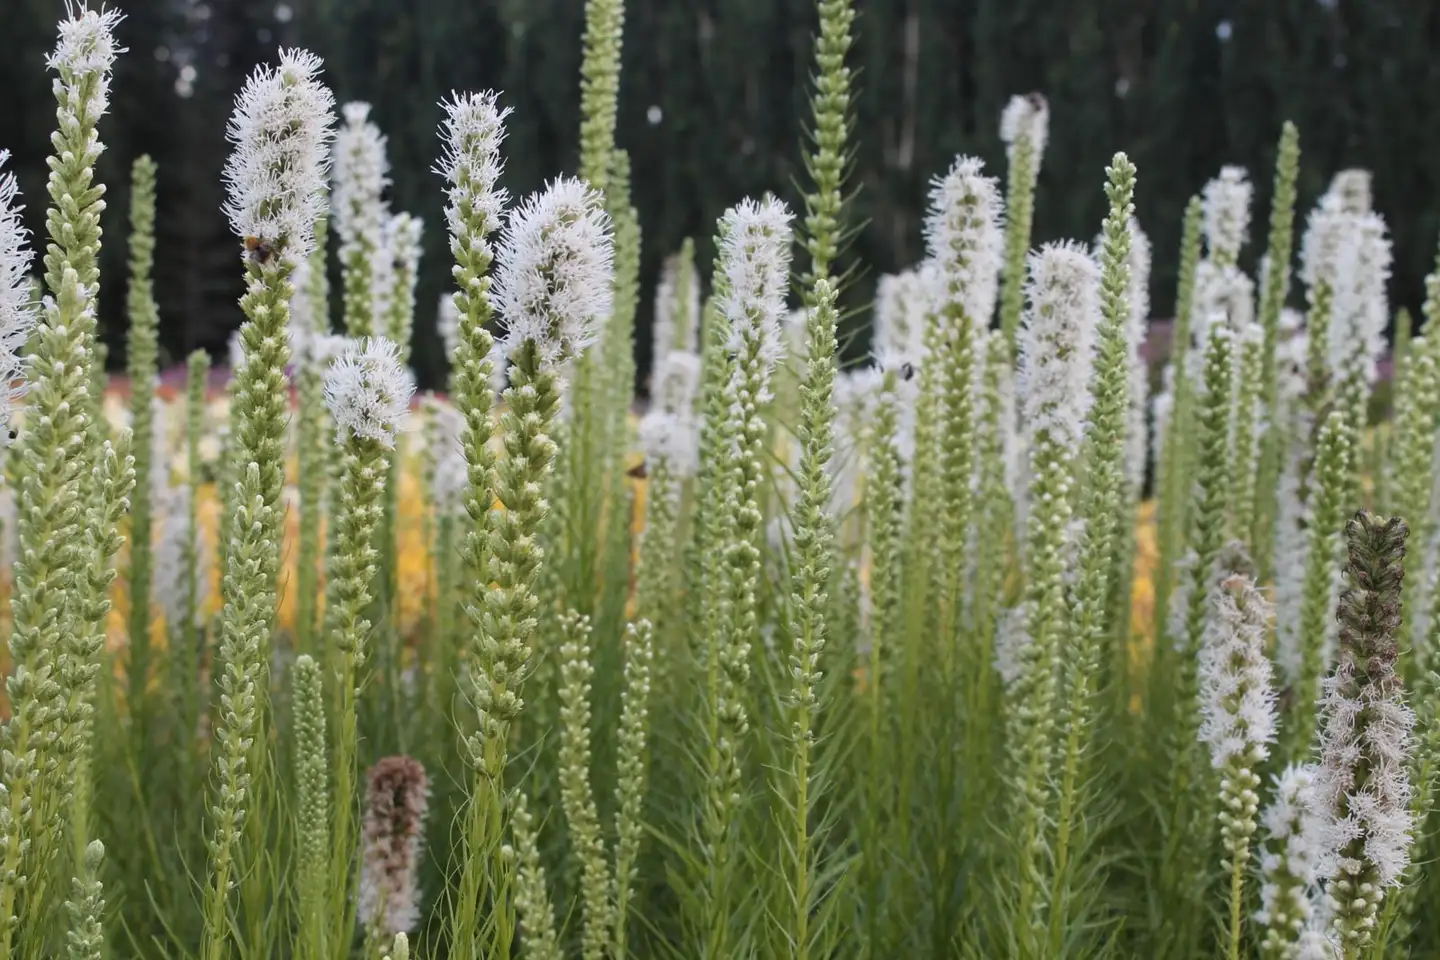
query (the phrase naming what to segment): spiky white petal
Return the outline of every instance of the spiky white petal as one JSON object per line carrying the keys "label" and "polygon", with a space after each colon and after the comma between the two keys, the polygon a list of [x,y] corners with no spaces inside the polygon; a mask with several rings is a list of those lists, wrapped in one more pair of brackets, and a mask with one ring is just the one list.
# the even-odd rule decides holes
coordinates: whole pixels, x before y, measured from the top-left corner
{"label": "spiky white petal", "polygon": [[948,174],[932,181],[925,231],[929,255],[938,267],[941,305],[963,307],[977,328],[985,328],[993,311],[998,289],[998,275],[1003,249],[1003,233],[1000,222],[1002,205],[997,180],[983,175],[983,163],[975,158],[958,157]]}
{"label": "spiky white petal", "polygon": [[525,200],[509,214],[499,249],[493,295],[507,329],[499,345],[506,358],[512,358],[523,342],[535,342],[542,364],[559,367],[595,342],[600,324],[610,312],[614,252],[611,226],[600,195],[576,178],[559,178]]}
{"label": "spiky white petal", "polygon": [[721,218],[719,264],[725,281],[717,305],[730,324],[729,348],[736,352],[756,350],[763,366],[763,376],[767,380],[782,352],[781,326],[789,280],[792,216],[785,204],[771,196],[759,202],[749,199],[728,210]]}
{"label": "spiky white petal", "polygon": [[1392,247],[1385,222],[1378,214],[1345,214],[1346,226],[1338,249],[1333,282],[1335,295],[1329,332],[1330,369],[1357,377],[1366,385],[1373,384],[1377,375],[1379,359],[1386,347],[1385,330],[1390,318],[1386,287],[1392,266]]}
{"label": "spiky white petal", "polygon": [[1322,281],[1333,284],[1338,270],[1341,254],[1351,222],[1350,217],[1343,209],[1337,196],[1326,194],[1309,214],[1301,243],[1301,279],[1309,288]]}
{"label": "spiky white petal", "polygon": [[1043,154],[1047,143],[1049,115],[1047,99],[1037,91],[1024,95],[1015,95],[1010,98],[1001,114],[1000,133],[1001,140],[1007,145],[1007,155],[1012,162],[1017,143],[1022,140],[1028,140],[1037,159]]}
{"label": "spiky white petal", "polygon": [[1081,246],[1071,243],[1053,243],[1043,247],[1029,256],[1028,307],[1018,342],[1017,389],[1022,405],[1022,419],[1031,438],[1044,433],[1063,448],[1078,450],[1089,401],[1089,385],[1095,327],[1098,321],[1097,264]]}
{"label": "spiky white petal", "polygon": [[1298,917],[1307,922],[1313,913],[1312,899],[1320,880],[1320,832],[1322,820],[1314,787],[1314,768],[1310,765],[1292,765],[1275,777],[1274,798],[1262,813],[1261,819],[1268,841],[1261,856],[1263,882],[1261,892],[1262,909],[1255,916],[1259,923],[1269,925],[1276,916]]}
{"label": "spiky white petal", "polygon": [[1202,227],[1211,257],[1232,264],[1247,237],[1253,188],[1243,167],[1228,165],[1221,169],[1219,176],[1206,184],[1202,197]]}
{"label": "spiky white petal", "polygon": [[302,49],[281,50],[278,66],[260,65],[247,81],[238,98],[226,135],[234,147],[224,170],[227,192],[226,213],[237,237],[251,238],[294,263],[308,256],[314,247],[314,224],[325,208],[324,192],[332,130],[334,97],[318,78],[322,65],[320,58]]}
{"label": "spiky white petal", "polygon": [[415,385],[410,373],[400,362],[397,346],[386,337],[374,337],[352,344],[341,357],[331,364],[324,381],[324,395],[327,406],[336,425],[337,438],[343,443],[348,436],[378,441],[385,448],[394,448],[397,431],[407,416]]}

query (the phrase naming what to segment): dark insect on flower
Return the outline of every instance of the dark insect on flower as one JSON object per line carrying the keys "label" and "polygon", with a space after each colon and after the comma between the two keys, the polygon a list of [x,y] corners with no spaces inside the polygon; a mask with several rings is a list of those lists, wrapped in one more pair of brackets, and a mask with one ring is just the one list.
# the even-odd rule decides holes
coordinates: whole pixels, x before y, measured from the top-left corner
{"label": "dark insect on flower", "polygon": [[903,362],[899,369],[899,376],[902,381],[907,382],[911,380],[915,374],[915,368],[913,364],[909,362]]}
{"label": "dark insect on flower", "polygon": [[646,464],[643,460],[627,471],[627,476],[633,479],[644,479],[648,476]]}
{"label": "dark insect on flower", "polygon": [[254,236],[247,236],[244,240],[245,255],[250,261],[263,265],[269,263],[274,255],[274,249],[264,241]]}

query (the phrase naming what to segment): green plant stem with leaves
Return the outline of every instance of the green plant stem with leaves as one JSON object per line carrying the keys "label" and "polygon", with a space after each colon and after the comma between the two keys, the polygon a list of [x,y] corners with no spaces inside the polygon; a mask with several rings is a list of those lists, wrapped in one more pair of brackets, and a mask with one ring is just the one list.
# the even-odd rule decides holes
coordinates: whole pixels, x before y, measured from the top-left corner
{"label": "green plant stem with leaves", "polygon": [[129,238],[130,284],[127,293],[127,371],[130,382],[130,414],[137,474],[145,480],[138,485],[131,497],[128,643],[128,700],[133,720],[132,729],[142,757],[149,738],[149,705],[151,610],[152,548],[151,459],[154,453],[153,388],[158,366],[158,313],[152,282],[155,240],[156,166],[148,156],[141,155],[133,164]]}
{"label": "green plant stem with leaves", "polygon": [[1112,518],[1123,517],[1125,437],[1130,381],[1129,347],[1126,330],[1130,309],[1130,219],[1133,214],[1135,167],[1122,152],[1112,159],[1105,189],[1110,208],[1102,227],[1100,290],[1101,316],[1092,378],[1079,513],[1085,524],[1078,561],[1079,580],[1069,598],[1068,629],[1063,630],[1063,683],[1065,698],[1058,727],[1065,732],[1053,857],[1048,880],[1049,894],[1048,955],[1059,956],[1072,919],[1067,913],[1079,875],[1071,870],[1072,842],[1090,825],[1082,791],[1086,781],[1085,754],[1093,743],[1095,696],[1098,691],[1100,660],[1110,628],[1106,621],[1110,574],[1115,567],[1119,523]]}

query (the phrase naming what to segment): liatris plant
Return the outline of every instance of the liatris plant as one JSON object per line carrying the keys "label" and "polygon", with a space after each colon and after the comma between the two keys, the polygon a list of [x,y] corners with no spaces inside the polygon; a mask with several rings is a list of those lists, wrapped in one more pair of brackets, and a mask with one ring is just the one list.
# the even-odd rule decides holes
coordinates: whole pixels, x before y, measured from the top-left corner
{"label": "liatris plant", "polygon": [[1268,841],[1261,858],[1261,909],[1254,918],[1264,929],[1258,952],[1266,960],[1290,960],[1295,957],[1300,938],[1312,926],[1319,883],[1321,818],[1314,786],[1314,767],[1291,765],[1275,778],[1272,803],[1263,812],[1261,819]]}
{"label": "liatris plant", "polygon": [[1011,97],[1001,116],[1000,136],[1006,145],[1009,165],[1006,204],[1009,216],[1006,222],[1003,288],[1001,292],[1001,328],[1012,342],[1019,326],[1024,301],[1025,255],[1029,247],[1033,220],[1036,184],[1048,138],[1049,118],[1048,102],[1042,93],[1034,92],[1026,95]]}
{"label": "liatris plant", "polygon": [[1268,756],[1268,745],[1274,738],[1276,723],[1275,694],[1270,681],[1271,666],[1264,649],[1273,609],[1251,579],[1233,573],[1221,581],[1214,595],[1214,606],[1200,663],[1204,720],[1199,735],[1209,745],[1213,768],[1220,773],[1220,826],[1230,877],[1228,957],[1235,960],[1242,956],[1243,922],[1246,910],[1245,881],[1250,871],[1250,844],[1256,828],[1260,779],[1257,768]]}
{"label": "liatris plant", "polygon": [[[325,401],[336,430],[336,441],[342,452],[338,496],[332,512],[334,526],[326,582],[325,632],[330,641],[330,668],[336,679],[335,743],[336,799],[330,879],[326,910],[330,918],[343,917],[351,899],[349,859],[354,844],[352,800],[355,794],[358,727],[357,703],[363,682],[371,625],[365,615],[380,557],[375,537],[383,511],[383,500],[388,472],[386,452],[393,449],[413,393],[413,382],[398,358],[398,347],[383,337],[357,343],[329,368],[325,380]],[[349,928],[332,933],[338,943]]]}
{"label": "liatris plant", "polygon": [[1396,663],[1399,653],[1397,639],[1402,613],[1400,599],[1408,527],[1400,518],[1385,520],[1363,511],[1347,523],[1348,559],[1346,568],[1347,588],[1341,595],[1337,616],[1340,622],[1340,659],[1326,686],[1316,790],[1328,818],[1323,833],[1326,892],[1332,915],[1332,927],[1344,960],[1360,957],[1374,935],[1381,900],[1400,879],[1408,862],[1412,825],[1407,765],[1414,716],[1405,702]]}
{"label": "liatris plant", "polygon": [[[17,524],[21,561],[15,566],[10,651],[14,667],[8,685],[12,714],[7,725],[3,760],[5,793],[0,804],[0,960],[10,960],[24,919],[20,943],[44,941],[41,919],[56,905],[48,900],[46,876],[60,841],[55,818],[66,802],[65,778],[73,769],[63,755],[75,756],[81,745],[61,739],[67,725],[64,698],[77,695],[61,674],[69,638],[90,632],[83,611],[87,555],[82,531],[93,469],[101,455],[91,431],[98,404],[90,395],[104,187],[94,182],[94,166],[103,148],[95,128],[108,109],[110,71],[118,51],[113,35],[119,14],[80,9],[60,24],[59,39],[47,64],[56,72],[57,124],[48,190],[53,205],[46,222],[50,240],[45,253],[45,300],[25,372],[32,385],[26,408],[34,426],[22,433],[18,447],[20,484]],[[25,328],[32,320],[29,294],[20,292],[28,257],[16,212],[14,180],[7,174],[0,180],[1,336],[10,353],[26,340]]]}
{"label": "liatris plant", "polygon": [[221,721],[218,731],[216,794],[212,809],[210,880],[205,909],[204,960],[220,960],[227,954],[231,933],[227,910],[240,835],[258,797],[266,770],[267,735],[259,735],[268,699],[268,656],[276,609],[276,583],[280,554],[285,408],[284,371],[289,351],[286,324],[293,290],[289,274],[312,250],[314,224],[322,205],[333,97],[317,79],[321,61],[305,51],[284,51],[278,67],[259,67],[240,94],[228,133],[234,149],[225,171],[229,194],[226,210],[235,233],[243,240],[247,290],[241,304],[249,320],[240,333],[245,362],[236,373],[234,400],[236,425],[232,455],[239,467],[234,516],[225,523],[226,563],[219,657]]}
{"label": "liatris plant", "polygon": [[[506,455],[494,468],[492,491],[504,510],[470,509],[476,521],[488,515],[485,567],[494,583],[472,615],[479,630],[472,652],[470,697],[478,719],[465,741],[465,752],[474,771],[466,836],[467,848],[455,934],[465,957],[478,950],[480,878],[488,872],[503,918],[490,929],[499,950],[508,952],[513,926],[507,918],[510,860],[496,856],[503,823],[502,787],[509,729],[524,708],[519,689],[529,667],[539,601],[532,589],[543,557],[535,539],[548,506],[540,493],[556,454],[550,432],[560,400],[560,377],[567,363],[593,343],[597,322],[609,309],[613,246],[599,195],[576,179],[559,179],[510,213],[500,251],[495,297],[508,329],[499,347],[510,362],[510,384],[505,393],[507,409],[499,421]],[[471,500],[476,498],[473,459]]]}
{"label": "liatris plant", "polygon": [[340,238],[340,255],[344,278],[343,311],[346,333],[357,338],[389,331],[388,324],[383,332],[378,324],[377,273],[379,269],[386,217],[382,195],[387,184],[386,139],[369,119],[369,103],[355,102],[344,105],[344,124],[335,138],[333,157],[333,196],[331,208],[335,227]]}

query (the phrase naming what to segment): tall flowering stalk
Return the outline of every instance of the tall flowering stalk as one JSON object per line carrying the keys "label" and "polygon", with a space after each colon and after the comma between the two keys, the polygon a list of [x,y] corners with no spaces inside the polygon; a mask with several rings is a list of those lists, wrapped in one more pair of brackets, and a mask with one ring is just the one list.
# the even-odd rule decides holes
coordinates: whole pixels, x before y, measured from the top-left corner
{"label": "tall flowering stalk", "polygon": [[[512,862],[500,857],[491,864],[503,826],[503,781],[508,732],[524,706],[519,689],[529,667],[540,599],[533,588],[543,557],[536,537],[549,506],[541,494],[557,450],[550,433],[560,400],[560,377],[567,364],[594,341],[599,320],[607,313],[611,300],[613,245],[600,196],[576,179],[559,179],[511,212],[501,244],[495,296],[507,328],[500,348],[511,364],[506,411],[499,422],[506,456],[493,467],[494,497],[504,509],[488,512],[486,566],[491,585],[472,614],[478,628],[471,663],[473,689],[468,691],[479,721],[463,749],[474,772],[466,832],[467,860],[462,872],[455,947],[462,958],[478,955],[480,872],[490,870],[499,921],[492,920],[493,956],[508,956],[513,927],[508,889]],[[472,514],[477,520],[487,515],[472,505]]]}
{"label": "tall flowering stalk", "polygon": [[288,401],[283,374],[289,355],[287,324],[294,266],[312,252],[314,224],[322,206],[333,103],[332,95],[318,80],[321,61],[307,51],[281,51],[279,67],[262,66],[245,82],[227,133],[235,148],[226,166],[227,211],[233,231],[244,240],[246,291],[240,304],[248,319],[240,334],[245,360],[234,379],[232,455],[240,470],[233,516],[227,518],[219,664],[220,722],[216,730],[216,791],[211,810],[213,824],[202,958],[220,960],[227,954],[230,935],[227,904],[235,869],[236,845],[250,811],[269,747],[261,725],[267,702],[269,643],[276,616],[276,585],[282,533],[283,440]]}
{"label": "tall flowering stalk", "polygon": [[302,653],[294,663],[292,675],[295,749],[294,768],[296,791],[295,833],[297,841],[296,880],[299,931],[296,938],[296,955],[303,960],[325,960],[329,955],[327,948],[328,921],[325,911],[327,875],[331,855],[329,773],[321,666],[311,655]]}
{"label": "tall flowering stalk", "polygon": [[1161,443],[1157,474],[1161,484],[1159,510],[1160,570],[1156,586],[1158,623],[1166,623],[1168,606],[1179,563],[1185,552],[1188,532],[1186,520],[1190,493],[1188,456],[1193,388],[1186,371],[1189,365],[1197,265],[1200,255],[1203,206],[1199,197],[1192,197],[1185,210],[1183,223],[1172,341],[1172,357],[1168,368],[1173,380],[1167,427]]}
{"label": "tall flowering stalk", "polygon": [[[819,302],[818,282],[829,276],[849,234],[845,221],[845,187],[852,148],[849,142],[852,75],[844,60],[853,42],[852,30],[855,13],[852,0],[818,0],[819,30],[814,46],[815,68],[810,104],[813,126],[808,136],[813,148],[803,157],[813,186],[805,198],[804,243],[811,262],[804,283],[807,303],[813,307]],[[800,956],[806,955],[806,947],[796,944]]]}
{"label": "tall flowering stalk", "polygon": [[[1431,524],[1429,519],[1433,481],[1431,468],[1435,454],[1435,439],[1440,411],[1440,368],[1428,333],[1416,338],[1402,362],[1404,390],[1397,395],[1389,465],[1388,500],[1398,516],[1416,519],[1411,523],[1412,533],[1420,543],[1428,543]],[[1434,646],[1429,637],[1418,635],[1413,625],[1418,618],[1413,615],[1402,627],[1402,638],[1410,641],[1404,645],[1414,652],[1407,669],[1409,679],[1427,675],[1436,664]],[[1420,599],[1424,570],[1419,575],[1405,578],[1403,589],[1405,606],[1414,612]]]}
{"label": "tall flowering stalk", "polygon": [[1210,846],[1214,820],[1210,812],[1213,798],[1199,753],[1198,733],[1201,723],[1198,665],[1204,637],[1208,602],[1225,533],[1227,494],[1230,476],[1229,448],[1234,367],[1234,334],[1218,315],[1209,325],[1202,382],[1201,406],[1197,412],[1196,471],[1189,517],[1192,528],[1184,588],[1176,591],[1183,606],[1172,611],[1173,629],[1169,638],[1174,647],[1167,673],[1173,684],[1169,705],[1171,720],[1168,748],[1170,768],[1166,796],[1172,825],[1161,859],[1161,880],[1169,908],[1179,917],[1171,934],[1179,945],[1194,942],[1194,923],[1208,885]]}
{"label": "tall flowering stalk", "polygon": [[382,516],[387,474],[387,452],[393,450],[400,425],[407,416],[414,383],[399,360],[397,346],[383,337],[355,343],[326,373],[324,388],[325,402],[336,429],[335,441],[341,452],[338,488],[332,514],[332,544],[326,578],[325,634],[331,645],[331,668],[336,680],[335,750],[336,800],[326,910],[336,928],[331,932],[332,942],[342,943],[349,927],[345,919],[350,901],[351,861],[355,839],[353,806],[356,795],[358,723],[357,710],[371,624],[366,615],[380,555],[375,537]]}
{"label": "tall flowering stalk", "polygon": [[[15,565],[12,602],[11,673],[7,683],[12,713],[5,730],[3,794],[0,803],[0,960],[9,960],[21,918],[16,906],[22,890],[27,890],[25,915],[36,918],[55,905],[44,902],[46,874],[56,842],[52,821],[64,790],[55,780],[60,753],[78,745],[58,742],[65,719],[61,698],[66,692],[59,670],[69,637],[85,629],[81,580],[87,560],[81,529],[90,471],[98,453],[86,445],[97,398],[90,397],[104,186],[94,182],[94,166],[103,149],[95,127],[107,110],[111,67],[118,52],[112,33],[120,15],[80,9],[62,23],[56,46],[47,63],[56,74],[57,126],[47,188],[52,202],[46,225],[50,240],[44,257],[46,298],[26,371],[32,386],[26,412],[30,422],[17,447],[20,482],[17,524],[21,561]],[[23,277],[29,261],[15,206],[16,186],[10,174],[0,179],[0,340],[8,357],[19,348],[33,319]],[[13,397],[5,388],[3,408],[8,415]]]}
{"label": "tall flowering stalk", "polygon": [[66,938],[68,960],[102,960],[105,941],[102,920],[104,913],[103,886],[99,876],[105,853],[104,845],[98,840],[92,840],[86,845],[79,861],[79,873],[73,880],[71,899],[65,902],[65,909],[71,923]]}
{"label": "tall flowering stalk", "polygon": [[741,751],[750,726],[747,708],[751,642],[759,633],[757,592],[761,570],[759,540],[764,521],[759,501],[766,426],[759,411],[769,397],[773,370],[783,348],[780,328],[789,267],[790,213],[777,199],[760,202],[746,201],[726,212],[719,225],[720,245],[717,267],[717,307],[728,329],[724,392],[725,420],[717,425],[720,461],[707,520],[716,525],[713,546],[721,550],[720,567],[707,589],[711,591],[707,621],[705,737],[701,760],[708,791],[702,802],[702,911],[697,923],[695,951],[708,960],[730,957],[733,910],[736,901],[737,815],[741,792]]}
{"label": "tall flowering stalk", "polygon": [[1130,252],[1135,170],[1125,153],[1116,154],[1107,172],[1106,193],[1111,207],[1102,227],[1099,285],[1099,324],[1095,341],[1095,357],[1089,385],[1091,400],[1085,431],[1085,448],[1079,514],[1085,524],[1079,545],[1078,582],[1070,595],[1065,619],[1070,626],[1055,625],[1059,638],[1051,654],[1063,651],[1061,671],[1065,693],[1060,726],[1065,731],[1053,867],[1048,882],[1050,897],[1049,943],[1051,951],[1058,951],[1067,920],[1072,832],[1082,831],[1087,820],[1084,810],[1078,809],[1079,790],[1086,777],[1081,763],[1090,738],[1101,657],[1110,627],[1106,619],[1109,610],[1110,578],[1117,567],[1116,552],[1125,542],[1119,529],[1126,495],[1126,428],[1130,410]]}
{"label": "tall flowering stalk", "polygon": [[1324,828],[1326,890],[1333,917],[1331,926],[1345,960],[1361,957],[1375,933],[1379,907],[1388,889],[1398,884],[1408,862],[1412,825],[1407,767],[1414,716],[1404,701],[1402,680],[1396,670],[1407,525],[1399,518],[1384,520],[1363,510],[1347,523],[1348,558],[1345,589],[1339,602],[1340,659],[1326,686],[1324,702],[1325,724],[1320,743],[1320,765],[1316,774],[1316,790],[1328,818]]}
{"label": "tall flowering stalk", "polygon": [[1257,769],[1268,756],[1268,745],[1274,738],[1276,725],[1275,698],[1265,643],[1274,609],[1252,580],[1236,573],[1223,578],[1213,598],[1214,607],[1200,659],[1203,721],[1199,736],[1210,747],[1212,766],[1220,775],[1220,826],[1230,874],[1228,958],[1240,959],[1245,909],[1245,880],[1249,870],[1251,838],[1256,829],[1260,779]]}
{"label": "tall flowering stalk", "polygon": [[1025,644],[1018,654],[1018,676],[1010,688],[1009,710],[1012,775],[1017,795],[1014,817],[1013,910],[1009,926],[1025,956],[1040,956],[1046,928],[1043,913],[1047,820],[1051,791],[1048,774],[1054,755],[1055,710],[1066,621],[1065,571],[1070,552],[1072,490],[1088,401],[1092,348],[1098,311],[1096,267],[1087,252],[1071,244],[1050,244],[1031,255],[1027,315],[1019,337],[1017,387],[1029,443],[1031,476],[1026,534]]}
{"label": "tall flowering stalk", "polygon": [[821,660],[829,635],[826,613],[833,562],[830,459],[834,441],[836,285],[826,278],[814,281],[814,303],[807,310],[807,354],[804,375],[799,387],[800,420],[796,435],[801,445],[797,501],[792,516],[794,531],[791,590],[793,640],[788,662],[792,683],[784,705],[784,716],[791,739],[790,766],[778,785],[781,807],[789,819],[790,836],[785,848],[789,915],[777,918],[795,959],[809,957],[818,933],[811,925],[823,887],[811,824],[815,803],[824,785],[817,775],[814,757],[816,716],[821,708]]}
{"label": "tall flowering stalk", "polygon": [[[155,429],[152,413],[158,358],[158,309],[155,303],[152,276],[155,240],[156,168],[153,160],[143,154],[133,164],[130,218],[130,284],[127,294],[128,333],[127,368],[131,388],[130,411],[137,475],[149,478]],[[129,593],[131,597],[128,636],[129,701],[137,743],[146,744],[149,712],[150,647],[152,556],[151,542],[152,490],[148,481],[136,486],[131,499]]]}
{"label": "tall flowering stalk", "polygon": [[333,222],[340,239],[339,255],[343,274],[343,314],[346,333],[357,338],[382,333],[377,324],[377,283],[386,217],[382,195],[388,182],[387,174],[386,139],[369,119],[371,107],[368,103],[352,102],[343,107],[344,123],[336,135],[333,156],[333,198],[331,207]]}
{"label": "tall flowering stalk", "polygon": [[1237,363],[1232,431],[1233,441],[1232,535],[1246,544],[1247,550],[1253,547],[1257,502],[1257,474],[1260,464],[1264,409],[1263,402],[1265,352],[1265,333],[1260,324],[1252,322],[1240,331],[1240,341],[1236,359]]}
{"label": "tall flowering stalk", "polygon": [[1339,588],[1336,571],[1344,550],[1343,525],[1354,453],[1343,410],[1336,409],[1324,420],[1317,437],[1307,524],[1308,544],[1306,550],[1300,614],[1300,642],[1299,671],[1291,686],[1295,693],[1287,725],[1288,745],[1291,757],[1301,758],[1311,749],[1315,735],[1322,680],[1333,654],[1335,631],[1330,611],[1335,607]]}
{"label": "tall flowering stalk", "polygon": [[1259,498],[1256,530],[1242,532],[1252,545],[1259,569],[1264,573],[1270,570],[1273,537],[1266,535],[1274,529],[1277,506],[1275,491],[1281,468],[1287,433],[1280,406],[1278,356],[1281,332],[1280,317],[1290,290],[1296,195],[1300,155],[1300,141],[1297,127],[1287,119],[1283,125],[1278,145],[1269,219],[1269,229],[1261,287],[1258,319],[1264,333],[1261,367],[1263,376],[1262,405],[1264,430],[1261,436],[1260,471],[1257,483]]}
{"label": "tall flowering stalk", "polygon": [[678,558],[676,547],[684,483],[695,474],[698,454],[695,416],[691,408],[700,373],[698,356],[674,351],[658,367],[652,401],[659,404],[640,421],[640,446],[645,456],[647,485],[636,575],[636,601],[639,615],[649,619],[663,638],[672,624],[676,598],[675,564]]}
{"label": "tall flowering stalk", "polygon": [[1047,99],[1037,91],[1026,95],[1011,97],[1001,115],[1000,137],[1006,145],[1009,166],[1005,204],[1008,215],[1005,228],[1003,280],[1000,296],[1000,323],[1008,341],[1013,344],[1022,317],[1027,252],[1030,246],[1033,220],[1035,190],[1048,136],[1049,111]]}
{"label": "tall flowering stalk", "polygon": [[294,347],[295,381],[298,406],[295,423],[299,520],[296,581],[295,646],[300,652],[318,653],[316,641],[321,550],[321,525],[325,510],[325,477],[333,463],[333,453],[322,441],[327,428],[322,391],[326,364],[317,345],[330,331],[330,290],[327,271],[328,260],[329,220],[322,216],[315,224],[316,247],[308,259],[298,266],[294,278],[296,294],[291,306]]}
{"label": "tall flowering stalk", "polygon": [[540,855],[536,828],[523,792],[518,792],[512,802],[510,824],[513,846],[508,848],[509,856],[516,861],[515,904],[520,922],[526,960],[563,960],[555,920],[555,913],[549,893],[546,873]]}
{"label": "tall flowering stalk", "polygon": [[[462,542],[467,587],[461,598],[471,624],[470,656],[479,656],[486,646],[479,629],[488,595],[490,547],[487,528],[494,487],[494,457],[489,444],[495,428],[492,412],[493,339],[485,327],[493,315],[489,272],[495,255],[490,236],[498,229],[506,195],[498,185],[502,165],[500,151],[508,109],[501,108],[494,93],[458,94],[441,105],[447,115],[440,131],[445,148],[437,169],[447,182],[446,214],[456,289],[453,300],[457,315],[457,343],[452,358],[452,385],[456,407],[464,420],[460,441],[468,471],[462,496],[469,525]],[[473,805],[465,839],[471,851],[452,918],[451,934],[462,957],[473,958],[481,954],[476,939],[482,927],[483,881],[490,871],[482,859],[499,850],[499,833],[484,834],[489,822]]]}

